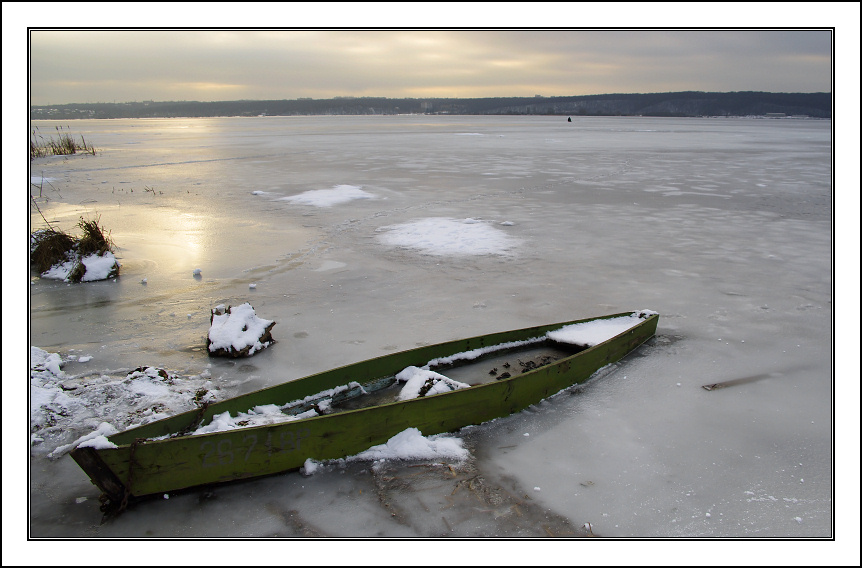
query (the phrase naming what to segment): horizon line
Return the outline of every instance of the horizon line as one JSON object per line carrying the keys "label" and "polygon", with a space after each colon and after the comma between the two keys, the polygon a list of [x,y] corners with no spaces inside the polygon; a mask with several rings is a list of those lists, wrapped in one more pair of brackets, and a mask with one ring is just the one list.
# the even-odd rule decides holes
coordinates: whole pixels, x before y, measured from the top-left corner
{"label": "horizon line", "polygon": [[323,98],[305,97],[274,99],[232,99],[208,100],[161,100],[147,99],[130,101],[112,102],[106,101],[30,104],[29,107],[60,106],[78,104],[122,104],[145,103],[216,103],[239,102],[290,101],[323,101],[344,99],[348,100],[367,99],[417,100],[470,100],[493,99],[540,99],[637,95],[681,94],[688,93],[717,94],[752,93],[767,94],[804,94],[808,95],[821,94],[827,94],[832,95],[832,91],[761,91],[753,90],[709,91],[685,90],[678,91],[632,92],[602,93],[579,95],[557,95],[509,96],[504,95],[479,97],[416,97],[364,96],[341,95]]}

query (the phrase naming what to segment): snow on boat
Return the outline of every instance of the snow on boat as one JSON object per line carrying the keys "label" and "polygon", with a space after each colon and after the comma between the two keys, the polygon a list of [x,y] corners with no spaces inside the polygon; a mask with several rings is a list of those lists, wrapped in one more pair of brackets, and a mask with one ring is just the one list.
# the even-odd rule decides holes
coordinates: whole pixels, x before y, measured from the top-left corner
{"label": "snow on boat", "polygon": [[600,369],[623,358],[655,334],[659,315],[649,309],[472,337],[399,352],[333,369],[232,398],[112,435],[93,437],[72,450],[71,456],[106,496],[105,511],[123,510],[130,499],[194,487],[274,474],[300,468],[309,459],[319,461],[355,455],[409,428],[416,428],[426,436],[455,430],[515,413],[568,387],[583,382]]}

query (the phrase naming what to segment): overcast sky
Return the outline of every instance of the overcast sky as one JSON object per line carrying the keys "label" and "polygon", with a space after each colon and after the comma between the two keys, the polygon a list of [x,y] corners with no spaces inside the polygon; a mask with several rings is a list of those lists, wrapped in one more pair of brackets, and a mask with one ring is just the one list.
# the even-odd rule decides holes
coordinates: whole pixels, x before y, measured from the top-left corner
{"label": "overcast sky", "polygon": [[550,96],[695,90],[713,91],[831,92],[832,34],[830,30],[525,30],[449,30],[328,31],[316,30],[275,31],[227,30],[34,30],[30,32],[30,103],[36,105],[81,102],[124,102],[131,101],[329,98],[337,96],[432,97]]}

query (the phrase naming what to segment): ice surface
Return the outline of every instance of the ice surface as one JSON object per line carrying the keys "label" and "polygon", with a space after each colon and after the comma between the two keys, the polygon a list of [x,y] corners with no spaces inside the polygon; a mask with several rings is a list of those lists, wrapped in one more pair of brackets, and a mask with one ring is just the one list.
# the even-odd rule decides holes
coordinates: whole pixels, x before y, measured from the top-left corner
{"label": "ice surface", "polygon": [[[32,537],[365,536],[540,536],[577,534],[587,522],[595,535],[610,537],[829,537],[833,529],[832,395],[846,384],[832,381],[832,174],[830,122],[810,120],[591,118],[403,116],[399,117],[313,117],[75,121],[71,128],[101,149],[97,155],[40,160],[37,169],[54,180],[39,207],[59,229],[72,229],[82,215],[98,214],[119,248],[120,278],[72,285],[30,276],[30,344],[63,357],[66,379],[96,370],[106,402],[84,430],[31,444],[30,527]],[[362,462],[324,468],[308,478],[297,472],[145,502],[112,522],[99,526],[98,490],[69,457],[46,459],[54,444],[69,443],[111,420],[110,387],[123,377],[105,372],[151,365],[212,382],[223,398],[398,350],[496,331],[629,311],[645,305],[661,314],[656,338],[582,387],[567,391],[516,415],[456,433],[472,456],[460,467],[424,462],[376,468]],[[205,350],[210,307],[248,302],[275,322],[274,345],[246,360],[210,360]],[[375,196],[315,206],[282,199],[346,185]],[[64,413],[79,408],[61,398],[75,393],[44,382],[32,388],[31,406],[44,388]],[[732,387],[706,392],[701,385],[748,378]],[[86,365],[69,357],[73,352],[93,355]],[[33,229],[44,224],[35,208],[31,213]]]}

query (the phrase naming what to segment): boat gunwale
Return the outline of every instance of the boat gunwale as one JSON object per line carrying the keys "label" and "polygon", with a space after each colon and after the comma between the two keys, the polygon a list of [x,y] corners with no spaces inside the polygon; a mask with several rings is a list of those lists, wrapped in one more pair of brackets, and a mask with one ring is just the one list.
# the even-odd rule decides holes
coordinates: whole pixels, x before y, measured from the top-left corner
{"label": "boat gunwale", "polygon": [[[132,446],[161,444],[190,439],[199,439],[203,440],[235,431],[256,432],[269,428],[302,424],[336,415],[353,414],[373,411],[395,405],[408,405],[421,402],[430,398],[473,391],[485,387],[489,388],[527,378],[536,373],[564,364],[578,357],[587,355],[591,352],[642,326],[653,318],[658,317],[659,313],[647,313],[641,321],[614,336],[546,365],[509,377],[471,386],[467,389],[460,389],[407,400],[398,400],[355,409],[345,410],[332,414],[326,414],[253,426],[249,426],[199,434],[188,433],[180,435],[169,435],[163,439],[137,438],[128,443],[116,444],[116,447],[99,449],[95,451],[114,451],[127,450]],[[308,379],[326,373],[334,372],[378,360],[453,343],[474,341],[490,335],[503,335],[511,333],[527,332],[534,329],[563,327],[580,323],[631,316],[641,312],[634,311],[543,325],[485,334],[418,347],[352,363],[323,371],[246,393],[220,401],[203,408],[210,408],[215,404],[231,401],[232,399],[257,394],[291,382]],[[193,416],[203,409],[194,409],[116,433],[106,438],[110,441],[112,436],[128,433],[139,428],[144,428],[166,420],[174,419],[186,415]],[[529,339],[539,338],[539,335]]]}

